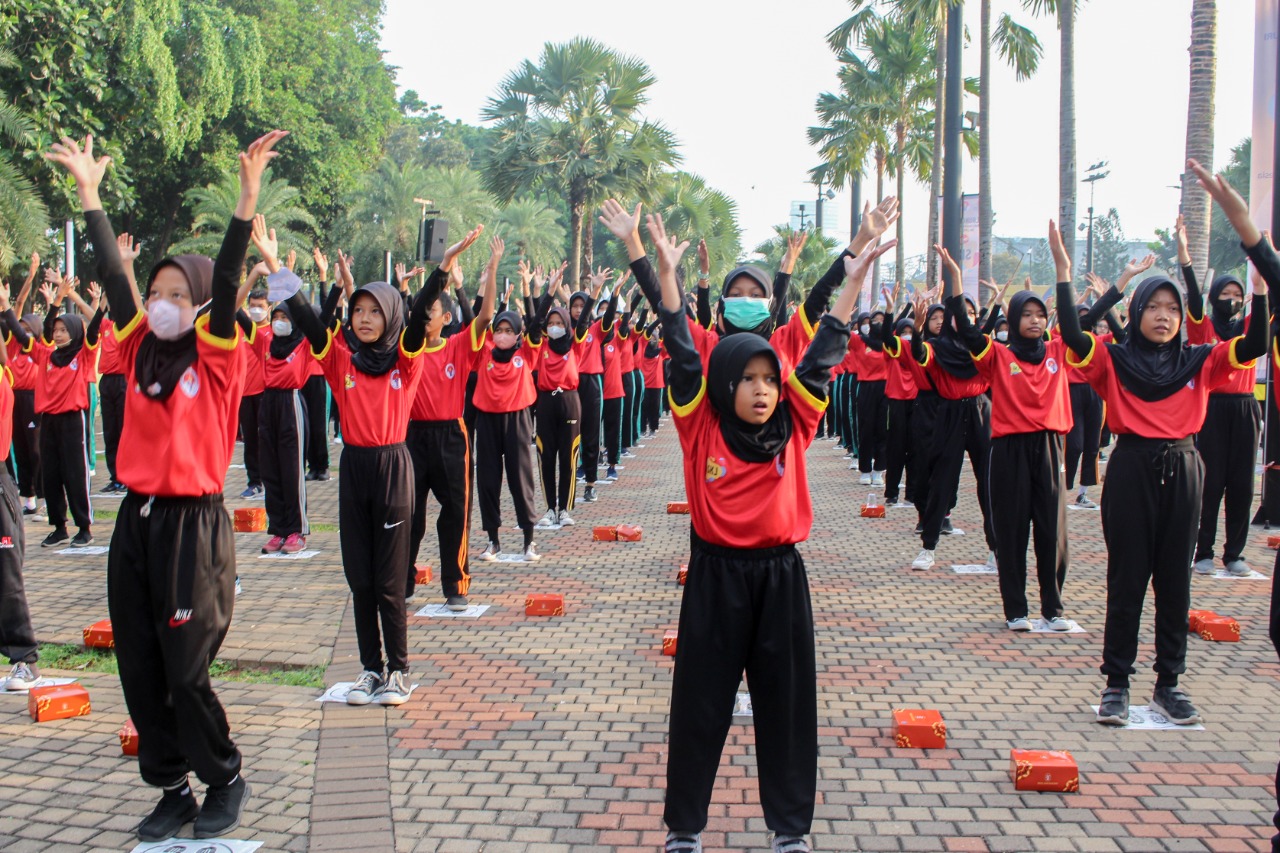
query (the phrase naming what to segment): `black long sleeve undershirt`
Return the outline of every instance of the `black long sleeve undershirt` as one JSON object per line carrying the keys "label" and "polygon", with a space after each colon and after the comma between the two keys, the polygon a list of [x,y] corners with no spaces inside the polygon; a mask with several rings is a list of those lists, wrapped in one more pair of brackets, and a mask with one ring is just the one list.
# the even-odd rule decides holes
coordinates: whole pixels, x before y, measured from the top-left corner
{"label": "black long sleeve undershirt", "polygon": [[24,350],[31,346],[32,338],[20,321],[13,309],[9,308],[4,313],[3,318],[7,327],[10,332],[16,339]]}
{"label": "black long sleeve undershirt", "polygon": [[1186,290],[1186,304],[1188,317],[1198,322],[1202,322],[1205,316],[1204,305],[1204,296],[1200,288],[1192,265],[1179,265]]}
{"label": "black long sleeve undershirt", "polygon": [[[709,286],[705,287],[699,284],[696,289],[696,318],[698,323],[705,328],[709,328],[713,320],[709,297],[710,290]],[[656,306],[661,303],[660,289],[655,298],[650,297],[650,302]]]}
{"label": "black long sleeve undershirt", "polygon": [[52,341],[56,320],[60,312],[60,306],[56,304],[51,304],[43,322],[43,337],[45,341]]}
{"label": "black long sleeve undershirt", "polygon": [[[971,354],[976,355],[981,354],[986,348],[988,343],[987,332],[974,326],[969,320],[963,295],[956,295],[947,298],[946,309],[955,318],[957,332],[968,348]],[[998,307],[990,313],[998,314]]]}
{"label": "black long sleeve undershirt", "polygon": [[90,346],[97,346],[100,336],[100,327],[105,315],[105,305],[100,304],[86,326],[85,337],[85,342]]}
{"label": "black long sleeve undershirt", "polygon": [[473,321],[475,317],[475,313],[471,310],[471,306],[465,297],[465,291],[460,287],[455,289],[454,293],[456,302],[459,308],[460,322],[463,327],[469,326]]}
{"label": "black long sleeve undershirt", "polygon": [[811,289],[805,299],[803,306],[806,321],[812,325],[826,311],[830,298],[845,276],[844,258],[857,256],[845,249],[830,266],[827,271]]}
{"label": "black long sleeve undershirt", "polygon": [[[1094,344],[1093,339],[1081,330],[1079,313],[1074,308],[1074,292],[1071,282],[1058,282],[1056,288],[1056,300],[1057,305],[1070,306],[1067,310],[1058,310],[1058,324],[1060,333],[1064,342],[1080,360],[1088,357]],[[1113,286],[1107,293],[1117,292]]]}

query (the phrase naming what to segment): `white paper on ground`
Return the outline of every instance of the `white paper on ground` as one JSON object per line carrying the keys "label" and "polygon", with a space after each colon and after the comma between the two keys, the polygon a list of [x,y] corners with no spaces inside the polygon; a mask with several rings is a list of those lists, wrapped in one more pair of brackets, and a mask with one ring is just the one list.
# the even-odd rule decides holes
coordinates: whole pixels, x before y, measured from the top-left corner
{"label": "white paper on ground", "polygon": [[955,573],[962,574],[998,574],[997,568],[986,565],[965,564],[963,565],[953,565],[952,568]]}
{"label": "white paper on ground", "polygon": [[[71,678],[39,678],[35,684],[36,687],[40,687],[57,686],[75,683],[77,679]],[[0,691],[0,695],[4,695],[8,694],[15,695],[25,695],[30,691],[26,689],[18,690],[11,690],[5,689]]]}
{"label": "white paper on ground", "polygon": [[522,553],[502,553],[500,552],[494,560],[488,560],[483,562],[506,564],[519,563],[526,563]]}
{"label": "white paper on ground", "polygon": [[[1120,727],[1135,730],[1160,730],[1169,731],[1174,730],[1201,731],[1205,730],[1204,725],[1199,723],[1188,725],[1176,725],[1159,713],[1146,706],[1131,706],[1128,726]],[[1099,706],[1090,706],[1096,715]]]}
{"label": "white paper on ground", "polygon": [[1046,621],[1042,617],[1032,622],[1032,626],[1031,633],[1067,634],[1076,633],[1086,633],[1086,630],[1073,620],[1065,620],[1071,626],[1070,630],[1062,631],[1053,630],[1048,627]]}
{"label": "white paper on ground", "polygon": [[243,841],[228,839],[191,840],[174,838],[165,841],[138,843],[130,853],[251,853],[261,847],[263,842],[257,841]]}
{"label": "white paper on ground", "polygon": [[1269,577],[1258,572],[1251,570],[1249,575],[1240,576],[1232,575],[1224,569],[1216,569],[1211,577],[1218,579],[1241,580],[1269,580]]}
{"label": "white paper on ground", "polygon": [[559,523],[553,524],[545,524],[541,522],[534,525],[534,530],[551,531],[559,530],[563,527]]}
{"label": "white paper on ground", "polygon": [[1092,511],[1100,511],[1100,506],[1084,507],[1073,502],[1069,502],[1066,508],[1069,510]]}
{"label": "white paper on ground", "polygon": [[425,606],[415,613],[414,616],[433,618],[457,618],[472,619],[477,618],[488,610],[491,605],[469,605],[465,611],[450,611],[445,604],[431,604]]}
{"label": "white paper on ground", "polygon": [[232,463],[227,467],[232,468],[241,469],[245,469],[245,465],[242,463]]}
{"label": "white paper on ground", "polygon": [[738,717],[753,717],[753,709],[750,693],[738,693],[736,696],[735,706],[733,712],[733,716]]}
{"label": "white paper on ground", "polygon": [[304,550],[293,553],[286,553],[282,551],[269,554],[258,555],[260,559],[290,559],[294,560],[309,559],[319,554],[320,550]]}
{"label": "white paper on ground", "polygon": [[[330,702],[346,704],[346,697],[354,682],[339,682],[329,687],[316,701],[321,703],[326,702]],[[412,683],[410,689],[410,698],[419,685],[419,683]],[[379,704],[376,701],[369,704]],[[193,853],[199,853],[199,851],[193,851]]]}
{"label": "white paper on ground", "polygon": [[107,554],[109,550],[109,546],[88,546],[86,547],[71,547],[55,552],[60,555],[71,556],[86,556]]}

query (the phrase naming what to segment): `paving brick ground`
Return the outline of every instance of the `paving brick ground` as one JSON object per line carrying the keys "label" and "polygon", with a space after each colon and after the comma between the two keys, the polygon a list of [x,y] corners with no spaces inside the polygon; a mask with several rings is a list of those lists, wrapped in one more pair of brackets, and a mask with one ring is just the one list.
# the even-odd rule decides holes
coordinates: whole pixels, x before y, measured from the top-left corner
{"label": "paving brick ground", "polygon": [[[891,510],[884,521],[856,517],[865,494],[830,443],[819,442],[809,454],[817,524],[802,552],[809,568],[817,627],[821,756],[814,849],[958,851],[1249,851],[1270,849],[1280,667],[1266,637],[1269,583],[1195,578],[1192,604],[1236,617],[1244,634],[1239,645],[1191,640],[1185,685],[1208,718],[1204,732],[1141,732],[1100,728],[1087,707],[1098,699],[1105,560],[1097,512],[1070,512],[1071,564],[1065,595],[1068,611],[1089,633],[1063,636],[1009,634],[1002,624],[995,576],[954,574],[948,563],[982,563],[986,556],[968,474],[954,521],[970,534],[943,539],[936,569],[913,573],[908,564],[919,548],[911,510]],[[687,555],[687,517],[665,515],[665,503],[682,497],[678,448],[669,423],[593,504],[579,504],[576,527],[538,535],[544,559],[535,565],[475,563],[472,599],[492,606],[479,620],[410,619],[410,658],[419,688],[410,704],[392,710],[315,704],[313,689],[220,683],[255,792],[240,838],[262,840],[266,850],[537,851],[658,849],[671,659],[660,655],[662,633],[676,624],[680,595],[674,574]],[[114,736],[126,713],[113,677],[85,676],[95,713],[77,720],[33,725],[20,699],[0,697],[0,850],[128,850],[130,829],[151,800]],[[244,591],[222,657],[248,664],[328,664],[326,683],[353,679],[359,667],[333,527],[311,538],[320,555],[298,562],[257,560],[258,536],[237,537]],[[41,640],[78,641],[82,626],[105,616],[104,557],[69,559],[28,547],[28,584]],[[734,725],[726,748],[705,841],[710,849],[765,850],[750,725]],[[1012,747],[1070,749],[1081,765],[1081,792],[1072,794],[1015,793],[1007,772]],[[890,712],[905,705],[940,709],[949,725],[947,750],[898,750],[890,740]],[[1150,604],[1144,616],[1134,703],[1145,704],[1153,681]],[[312,523],[335,525],[337,481],[310,485]],[[641,543],[593,543],[590,526],[625,522],[644,526]],[[564,593],[564,617],[525,618],[526,593]],[[1254,528],[1245,557],[1268,576],[1273,562],[1262,530]],[[414,605],[440,600],[434,583]],[[228,483],[240,491],[244,471],[233,468]],[[38,541],[47,528],[32,524],[28,538]],[[513,529],[503,544],[519,545]]]}

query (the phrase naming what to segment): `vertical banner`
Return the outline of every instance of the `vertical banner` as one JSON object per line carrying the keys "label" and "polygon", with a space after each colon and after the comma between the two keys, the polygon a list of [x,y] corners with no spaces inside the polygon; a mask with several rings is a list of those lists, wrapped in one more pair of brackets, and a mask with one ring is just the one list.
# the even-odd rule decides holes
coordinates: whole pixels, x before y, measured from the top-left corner
{"label": "vertical banner", "polygon": [[72,220],[67,220],[65,224],[65,257],[64,261],[65,271],[65,277],[70,278],[75,277],[75,228]]}
{"label": "vertical banner", "polygon": [[1280,223],[1271,223],[1273,183],[1272,178],[1275,135],[1275,117],[1277,66],[1277,19],[1280,14],[1280,0],[1256,0],[1254,51],[1252,138],[1250,185],[1250,209],[1255,222],[1268,223],[1274,236],[1280,229]]}
{"label": "vertical banner", "polygon": [[[963,292],[977,305],[981,305],[979,289],[979,260],[980,233],[978,196],[974,194],[967,194],[962,197],[963,222],[961,235],[962,257],[954,259],[959,263],[962,273]],[[939,222],[939,233],[942,233],[943,200],[940,195],[936,200]],[[934,252],[933,247],[929,246],[927,251]],[[943,275],[940,268],[939,276]]]}

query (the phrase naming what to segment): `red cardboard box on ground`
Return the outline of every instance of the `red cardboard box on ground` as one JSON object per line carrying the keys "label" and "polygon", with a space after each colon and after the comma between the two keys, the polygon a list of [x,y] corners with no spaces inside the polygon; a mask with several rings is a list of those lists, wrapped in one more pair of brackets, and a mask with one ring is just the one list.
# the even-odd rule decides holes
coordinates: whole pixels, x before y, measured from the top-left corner
{"label": "red cardboard box on ground", "polygon": [[930,709],[898,709],[893,711],[893,729],[896,746],[907,748],[938,749],[946,748],[946,725],[938,711]]}
{"label": "red cardboard box on ground", "polygon": [[1079,771],[1075,760],[1068,751],[1043,751],[1014,749],[1011,753],[1010,769],[1016,790],[1031,791],[1074,792],[1079,791]]}
{"label": "red cardboard box on ground", "polygon": [[525,616],[560,616],[564,614],[564,597],[559,594],[531,594],[526,598],[525,611]]}
{"label": "red cardboard box on ground", "polygon": [[882,505],[872,505],[868,504],[862,506],[860,516],[866,518],[886,518],[886,508]]}
{"label": "red cardboard box on ground", "polygon": [[1235,619],[1215,614],[1201,617],[1198,622],[1197,634],[1205,640],[1224,642],[1240,642],[1240,627]]}
{"label": "red cardboard box on ground", "polygon": [[432,568],[428,565],[419,565],[415,567],[416,571],[415,576],[415,585],[421,585],[430,583],[433,577]]}
{"label": "red cardboard box on ground", "polygon": [[234,510],[233,521],[235,532],[264,532],[267,528],[267,519],[265,507],[252,507],[250,508],[238,508]]}
{"label": "red cardboard box on ground", "polygon": [[677,578],[678,584],[682,586],[686,585],[687,579],[688,568],[686,564],[681,564],[678,569]]}
{"label": "red cardboard box on ground", "polygon": [[668,630],[664,633],[662,647],[663,655],[668,656],[675,656],[677,649],[678,630]]}
{"label": "red cardboard box on ground", "polygon": [[625,541],[636,542],[641,541],[642,535],[642,530],[639,526],[627,525],[621,525],[616,528],[616,536],[618,541]]}
{"label": "red cardboard box on ground", "polygon": [[1207,617],[1214,617],[1218,615],[1212,610],[1190,610],[1188,614],[1189,627],[1192,632],[1198,634],[1200,629],[1200,619]]}
{"label": "red cardboard box on ground", "polygon": [[138,756],[138,733],[130,718],[126,719],[125,723],[119,731],[118,735],[121,744],[122,754],[126,756]]}
{"label": "red cardboard box on ground", "polygon": [[1271,535],[1267,537],[1267,547],[1271,549],[1280,549],[1280,536]]}
{"label": "red cardboard box on ground", "polygon": [[87,715],[91,712],[90,698],[86,689],[78,683],[32,688],[28,694],[28,708],[31,718],[37,722],[41,722]]}
{"label": "red cardboard box on ground", "polygon": [[107,618],[83,629],[83,644],[89,648],[110,649],[114,647],[113,631],[111,621]]}
{"label": "red cardboard box on ground", "polygon": [[593,541],[617,541],[617,527],[608,526],[599,526],[593,528]]}
{"label": "red cardboard box on ground", "polygon": [[685,501],[680,501],[678,502],[668,502],[667,507],[667,514],[690,514],[689,502]]}

